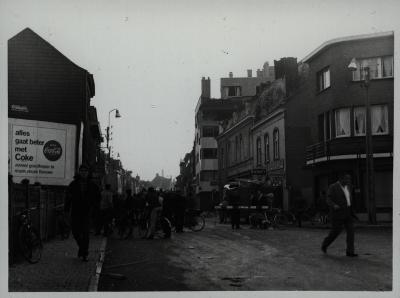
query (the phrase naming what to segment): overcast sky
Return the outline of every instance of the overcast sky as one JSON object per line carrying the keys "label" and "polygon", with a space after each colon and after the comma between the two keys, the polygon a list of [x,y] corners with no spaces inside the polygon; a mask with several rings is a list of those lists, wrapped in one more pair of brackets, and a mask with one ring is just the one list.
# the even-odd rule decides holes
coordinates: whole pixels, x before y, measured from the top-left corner
{"label": "overcast sky", "polygon": [[96,87],[96,94],[91,103],[96,106],[103,133],[107,125],[108,112],[117,107],[123,118],[111,119],[113,135],[112,145],[119,154],[125,168],[137,173],[144,179],[151,179],[164,168],[165,175],[176,177],[179,173],[179,160],[191,149],[194,136],[194,110],[200,94],[200,81],[202,76],[211,77],[212,97],[220,97],[219,79],[232,71],[235,76],[246,76],[246,69],[253,69],[253,73],[267,61],[273,66],[273,60],[288,56],[296,57],[300,60],[326,40],[344,36],[394,30],[398,28],[400,1],[271,1],[150,1],[58,1],[0,1],[1,29],[2,38],[6,40],[28,26],[71,60],[94,75]]}

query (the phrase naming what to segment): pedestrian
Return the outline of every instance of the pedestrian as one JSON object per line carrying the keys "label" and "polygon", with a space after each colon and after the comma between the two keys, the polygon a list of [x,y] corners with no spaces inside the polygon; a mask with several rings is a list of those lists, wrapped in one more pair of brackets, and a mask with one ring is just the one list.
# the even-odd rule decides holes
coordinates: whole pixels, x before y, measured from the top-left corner
{"label": "pedestrian", "polygon": [[355,257],[359,256],[354,251],[354,235],[353,218],[357,218],[352,208],[352,199],[351,176],[345,173],[340,175],[339,180],[333,184],[330,185],[327,192],[327,203],[330,208],[332,227],[327,237],[323,241],[321,249],[325,254],[329,246],[340,234],[344,226],[346,230],[346,256],[351,257]]}
{"label": "pedestrian", "polygon": [[107,237],[110,233],[110,227],[113,215],[113,193],[111,190],[111,186],[110,184],[106,184],[104,189],[101,193],[100,209],[101,217],[101,225],[99,233],[103,228],[103,235]]}
{"label": "pedestrian", "polygon": [[146,235],[145,238],[150,240],[154,238],[155,231],[156,229],[156,225],[158,214],[162,209],[159,197],[157,193],[153,187],[150,187],[146,196],[146,202],[150,212],[150,226]]}
{"label": "pedestrian", "polygon": [[78,257],[87,262],[88,260],[89,235],[90,223],[90,213],[92,208],[96,201],[99,201],[100,193],[98,186],[89,179],[89,167],[83,164],[79,168],[79,174],[75,175],[73,180],[67,188],[67,192],[66,201],[64,209],[67,212],[71,212],[71,229],[78,246]]}
{"label": "pedestrian", "polygon": [[229,204],[232,206],[231,215],[231,225],[233,230],[236,229],[240,229],[240,213],[239,204],[240,198],[238,193],[238,189],[231,189],[233,190],[229,190],[228,195]]}
{"label": "pedestrian", "polygon": [[186,208],[186,200],[184,196],[182,195],[180,191],[176,191],[175,196],[174,212],[175,224],[176,233],[183,233],[184,221],[185,212]]}

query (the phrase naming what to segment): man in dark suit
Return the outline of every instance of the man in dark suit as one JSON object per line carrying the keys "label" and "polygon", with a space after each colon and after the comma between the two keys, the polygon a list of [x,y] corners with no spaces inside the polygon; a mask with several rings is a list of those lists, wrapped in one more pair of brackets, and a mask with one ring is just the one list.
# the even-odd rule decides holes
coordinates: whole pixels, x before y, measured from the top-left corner
{"label": "man in dark suit", "polygon": [[328,246],[340,235],[344,225],[346,231],[346,241],[347,247],[346,252],[346,256],[351,257],[356,257],[357,255],[354,251],[354,236],[353,217],[357,218],[354,213],[352,207],[352,201],[351,176],[348,174],[342,174],[337,182],[329,186],[327,194],[327,203],[330,208],[332,224],[332,227],[328,235],[324,240],[320,249],[326,254]]}

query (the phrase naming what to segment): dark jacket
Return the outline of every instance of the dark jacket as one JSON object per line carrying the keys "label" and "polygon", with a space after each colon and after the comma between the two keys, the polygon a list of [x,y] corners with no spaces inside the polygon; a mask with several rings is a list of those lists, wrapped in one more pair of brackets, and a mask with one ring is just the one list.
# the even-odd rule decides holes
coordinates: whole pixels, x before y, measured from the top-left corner
{"label": "dark jacket", "polygon": [[[348,186],[350,197],[350,201],[351,205],[348,209],[346,197],[339,181],[338,182],[331,184],[328,189],[327,194],[327,203],[330,208],[332,219],[338,219],[343,218],[348,215],[355,216],[352,208],[353,203],[352,192],[352,187]],[[334,209],[334,205],[338,205],[340,209]]]}
{"label": "dark jacket", "polygon": [[157,192],[153,191],[151,191],[147,193],[146,198],[146,202],[147,202],[150,209],[161,206]]}
{"label": "dark jacket", "polygon": [[66,200],[64,208],[67,213],[71,210],[71,217],[88,217],[90,214],[90,212],[93,207],[98,205],[101,199],[100,191],[98,187],[95,183],[90,180],[86,180],[85,183],[80,176],[76,176],[76,177],[70,184],[67,188]]}

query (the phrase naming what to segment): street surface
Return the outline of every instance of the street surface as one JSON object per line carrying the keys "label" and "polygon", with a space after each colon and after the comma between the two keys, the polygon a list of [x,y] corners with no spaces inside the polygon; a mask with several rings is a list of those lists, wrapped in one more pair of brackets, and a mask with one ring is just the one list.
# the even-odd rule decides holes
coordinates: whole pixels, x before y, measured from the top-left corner
{"label": "street surface", "polygon": [[204,230],[200,232],[187,231],[182,234],[173,234],[172,239],[166,240],[162,239],[144,240],[138,238],[121,240],[114,236],[109,238],[99,287],[98,291],[175,291],[274,290],[304,290],[327,291],[340,290],[353,291],[390,291],[392,287],[392,228],[357,228],[355,244],[359,258],[349,258],[345,256],[345,233],[341,234],[328,250],[328,254],[324,255],[320,249],[321,240],[328,234],[328,229],[290,227],[276,230],[254,230],[245,225],[239,231],[232,231],[229,224],[216,224],[215,219],[208,219]]}

